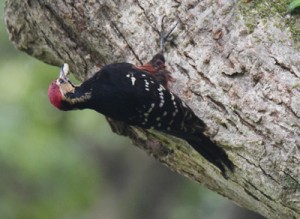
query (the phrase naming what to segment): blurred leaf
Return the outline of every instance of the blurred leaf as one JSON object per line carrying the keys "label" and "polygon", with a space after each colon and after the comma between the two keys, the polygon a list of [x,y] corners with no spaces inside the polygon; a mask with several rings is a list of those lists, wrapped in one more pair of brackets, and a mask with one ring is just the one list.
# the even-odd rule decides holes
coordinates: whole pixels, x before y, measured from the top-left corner
{"label": "blurred leaf", "polygon": [[300,0],[294,0],[289,4],[288,9],[288,11],[291,12],[293,11],[300,6]]}

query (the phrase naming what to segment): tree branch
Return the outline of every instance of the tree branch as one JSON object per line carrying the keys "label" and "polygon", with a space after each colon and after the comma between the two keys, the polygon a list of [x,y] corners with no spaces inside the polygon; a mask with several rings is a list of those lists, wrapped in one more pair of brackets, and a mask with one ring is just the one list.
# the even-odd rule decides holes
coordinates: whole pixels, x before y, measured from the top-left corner
{"label": "tree branch", "polygon": [[181,23],[175,32],[175,45],[167,51],[167,61],[176,81],[172,90],[188,103],[198,116],[206,122],[209,128],[207,132],[218,144],[225,148],[230,158],[236,166],[236,171],[226,181],[216,168],[212,166],[182,140],[153,131],[147,131],[133,127],[112,125],[116,132],[130,137],[134,143],[142,148],[173,170],[182,174],[233,200],[242,206],[257,212],[269,218],[300,218],[300,212],[300,70],[299,44],[295,39],[300,36],[299,16],[292,17],[284,13],[287,4],[282,1],[252,1],[248,3],[241,1],[173,1],[141,0],[119,1],[92,0],[87,2],[38,0],[16,1],[8,0],[6,4],[5,19],[10,38],[17,48],[47,63],[59,66],[64,62],[69,63],[73,73],[81,80],[89,77],[107,63],[126,61],[139,64],[148,60],[158,51],[158,32],[162,15],[167,15],[170,27],[175,19]]}

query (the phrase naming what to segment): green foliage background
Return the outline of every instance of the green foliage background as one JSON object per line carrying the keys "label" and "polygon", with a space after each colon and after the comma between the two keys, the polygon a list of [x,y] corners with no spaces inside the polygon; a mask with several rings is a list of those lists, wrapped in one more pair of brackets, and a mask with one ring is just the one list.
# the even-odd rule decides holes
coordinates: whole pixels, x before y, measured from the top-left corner
{"label": "green foliage background", "polygon": [[[92,111],[87,111],[60,112],[50,105],[47,96],[48,84],[58,76],[59,69],[45,64],[15,49],[9,40],[2,18],[0,25],[0,219],[63,219],[72,218],[109,219],[160,218],[169,219],[192,218],[233,218],[234,206],[219,196],[202,188],[198,185],[170,171],[135,147],[131,146],[128,139],[113,134],[102,116]],[[4,1],[0,0],[0,14],[3,18]]]}

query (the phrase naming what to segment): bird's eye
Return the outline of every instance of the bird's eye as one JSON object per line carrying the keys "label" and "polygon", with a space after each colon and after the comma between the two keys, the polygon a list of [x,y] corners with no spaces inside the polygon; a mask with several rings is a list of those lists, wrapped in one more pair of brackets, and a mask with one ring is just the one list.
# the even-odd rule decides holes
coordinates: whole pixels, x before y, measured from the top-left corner
{"label": "bird's eye", "polygon": [[61,84],[66,82],[62,79],[60,78],[59,78],[59,83]]}
{"label": "bird's eye", "polygon": [[56,81],[56,83],[57,85],[62,84],[66,83],[65,82],[65,80],[61,78],[58,78]]}

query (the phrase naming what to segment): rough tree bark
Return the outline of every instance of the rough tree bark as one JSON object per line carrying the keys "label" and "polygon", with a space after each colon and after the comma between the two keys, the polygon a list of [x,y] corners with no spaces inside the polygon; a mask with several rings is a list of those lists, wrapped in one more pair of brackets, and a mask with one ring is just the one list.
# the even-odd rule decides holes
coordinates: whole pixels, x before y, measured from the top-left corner
{"label": "rough tree bark", "polygon": [[[269,218],[300,218],[300,63],[299,46],[300,26],[300,16],[285,15],[288,1],[276,0],[258,1],[213,1],[209,0],[197,1],[193,0],[179,1],[140,0],[116,1],[95,0],[81,1],[36,0],[16,1],[10,0],[6,2],[5,19],[10,38],[17,48],[47,63],[58,66],[64,62],[69,63],[72,71],[80,80],[84,80],[107,63],[126,61],[139,64],[149,60],[158,50],[158,35],[155,29],[160,29],[160,22],[163,15],[167,15],[169,28],[177,19],[180,24],[174,33],[176,46],[170,47],[166,53],[168,65],[176,79],[172,90],[185,100],[200,118],[208,124],[208,135],[226,150],[236,167],[236,171],[226,181],[216,169],[203,159],[184,142],[157,132],[150,132],[130,127],[118,131],[131,137],[135,144],[144,149],[170,168],[186,176],[231,199],[242,206],[257,212]],[[57,71],[52,76],[56,77]]]}

